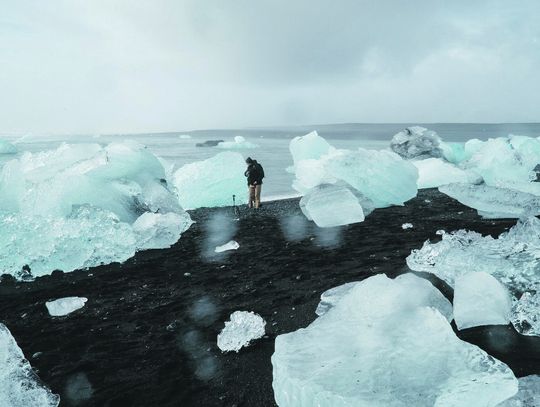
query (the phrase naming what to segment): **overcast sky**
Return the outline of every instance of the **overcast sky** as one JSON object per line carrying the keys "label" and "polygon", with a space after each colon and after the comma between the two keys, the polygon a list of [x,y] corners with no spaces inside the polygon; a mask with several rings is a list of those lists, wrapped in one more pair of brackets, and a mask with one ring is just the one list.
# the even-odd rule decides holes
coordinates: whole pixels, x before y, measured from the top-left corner
{"label": "overcast sky", "polygon": [[358,0],[114,0],[18,1],[0,0],[0,133],[103,133],[168,131],[213,128],[343,122],[540,122],[540,1]]}

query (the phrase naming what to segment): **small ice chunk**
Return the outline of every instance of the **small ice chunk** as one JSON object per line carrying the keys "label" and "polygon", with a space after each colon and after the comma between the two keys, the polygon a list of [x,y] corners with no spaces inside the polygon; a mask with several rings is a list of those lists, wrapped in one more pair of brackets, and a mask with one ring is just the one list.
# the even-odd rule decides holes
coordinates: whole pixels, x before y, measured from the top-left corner
{"label": "small ice chunk", "polygon": [[472,185],[460,183],[456,183],[439,187],[439,191],[457,200],[463,204],[477,210],[479,214],[485,218],[519,218],[540,215],[540,197],[529,193],[507,188],[502,188],[491,186],[485,184],[479,185]]}
{"label": "small ice chunk", "polygon": [[540,375],[531,375],[529,376],[518,378],[519,388],[518,393],[511,398],[498,405],[497,407],[540,407]]}
{"label": "small ice chunk", "polygon": [[527,335],[540,336],[540,291],[536,291],[536,293],[528,292],[524,292],[519,299],[514,301],[512,313],[512,323],[517,330],[521,333]]}
{"label": "small ice chunk", "polygon": [[53,316],[64,316],[69,314],[83,307],[87,301],[87,298],[83,297],[65,297],[55,300],[46,302],[45,304],[50,315]]}
{"label": "small ice chunk", "polygon": [[191,135],[187,134],[183,134],[179,135],[179,138],[182,139],[190,139],[192,138]]}
{"label": "small ice chunk", "polygon": [[392,280],[383,275],[374,276],[329,295],[331,307],[307,327],[293,332],[277,336],[272,357],[273,373],[273,386],[276,403],[281,407],[314,406],[326,407],[381,406],[475,406],[492,407],[514,395],[518,389],[517,380],[508,366],[492,357],[476,346],[458,339],[450,325],[451,305],[430,282],[407,273]]}
{"label": "small ice chunk", "polygon": [[223,141],[218,143],[217,146],[218,148],[227,149],[249,149],[256,148],[259,146],[255,144],[247,141],[243,136],[235,136],[233,141]]}
{"label": "small ice chunk", "polygon": [[404,230],[413,228],[413,224],[411,223],[406,223],[402,224],[402,229],[404,229]]}
{"label": "small ice chunk", "polygon": [[471,272],[457,279],[455,283],[454,294],[454,317],[457,326],[460,330],[477,326],[490,325],[505,325],[509,323],[512,305],[511,299],[508,290],[494,277],[484,272]]}
{"label": "small ice chunk", "polygon": [[405,129],[394,135],[389,146],[394,152],[407,159],[422,157],[440,157],[442,153],[440,146],[441,140],[437,133],[420,126],[413,126]]}
{"label": "small ice chunk", "polygon": [[22,351],[6,326],[0,323],[0,406],[11,407],[54,407],[58,406],[60,400],[59,396],[54,394],[46,387],[41,382],[27,360],[26,360]]}
{"label": "small ice chunk", "polygon": [[325,184],[314,188],[304,195],[300,201],[300,207],[307,219],[312,220],[320,227],[332,227],[350,224],[364,221],[365,218],[363,210],[356,196],[347,187]]}
{"label": "small ice chunk", "polygon": [[217,345],[222,352],[234,351],[237,352],[243,347],[249,345],[251,341],[262,337],[265,333],[265,327],[266,323],[262,317],[254,312],[242,311],[236,311],[230,315],[230,320],[225,322],[225,326],[218,336],[217,339]]}
{"label": "small ice chunk", "polygon": [[240,247],[239,243],[233,240],[232,240],[227,243],[223,245],[219,246],[216,247],[215,250],[216,253],[220,253],[226,251],[232,250],[236,250]]}

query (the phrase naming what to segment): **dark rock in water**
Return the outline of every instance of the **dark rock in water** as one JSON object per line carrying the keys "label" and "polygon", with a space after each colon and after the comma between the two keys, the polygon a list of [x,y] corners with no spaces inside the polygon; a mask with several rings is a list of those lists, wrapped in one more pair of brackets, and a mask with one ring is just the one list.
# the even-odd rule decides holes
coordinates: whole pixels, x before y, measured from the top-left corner
{"label": "dark rock in water", "polygon": [[196,147],[212,147],[217,146],[220,142],[224,142],[224,140],[207,140],[207,141],[200,143],[196,143]]}
{"label": "dark rock in water", "polygon": [[[469,229],[496,236],[515,224],[515,220],[482,220],[475,211],[434,190],[421,190],[418,197],[401,206],[375,210],[364,222],[335,229],[327,236],[302,216],[297,199],[269,202],[260,210],[249,210],[243,205],[237,215],[232,208],[205,208],[189,212],[195,222],[170,249],[141,251],[122,265],[117,263],[64,274],[62,278],[40,277],[30,283],[2,277],[0,284],[0,319],[9,329],[26,355],[43,352],[41,356],[30,361],[40,373],[40,377],[56,394],[64,395],[61,405],[98,406],[274,406],[271,359],[275,336],[305,327],[316,318],[315,311],[322,292],[347,282],[358,281],[379,273],[393,277],[408,271],[405,260],[412,249],[420,248],[425,240],[440,241],[437,230]],[[505,326],[469,329],[458,333],[461,339],[474,343],[507,364],[517,375],[540,374],[539,338],[523,336]],[[267,321],[265,337],[237,353],[220,353],[215,340],[231,313],[238,309],[256,312]],[[46,317],[45,300],[69,296],[90,297],[84,311],[54,324]],[[217,256],[207,256],[208,248],[231,240],[239,241],[240,249]],[[236,225],[230,235],[215,227],[218,214]],[[401,227],[405,220],[414,220],[415,228],[404,231]],[[438,288],[450,298],[453,291],[439,282]]]}

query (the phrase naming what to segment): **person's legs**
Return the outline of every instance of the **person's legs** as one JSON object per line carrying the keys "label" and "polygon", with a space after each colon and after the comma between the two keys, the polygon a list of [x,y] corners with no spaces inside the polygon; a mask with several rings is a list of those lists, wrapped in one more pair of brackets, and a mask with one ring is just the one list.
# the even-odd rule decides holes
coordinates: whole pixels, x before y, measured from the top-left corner
{"label": "person's legs", "polygon": [[248,188],[248,207],[252,209],[255,202],[255,187],[250,185]]}
{"label": "person's legs", "polygon": [[260,184],[255,186],[255,208],[259,208],[260,206],[261,191],[262,185],[261,186]]}

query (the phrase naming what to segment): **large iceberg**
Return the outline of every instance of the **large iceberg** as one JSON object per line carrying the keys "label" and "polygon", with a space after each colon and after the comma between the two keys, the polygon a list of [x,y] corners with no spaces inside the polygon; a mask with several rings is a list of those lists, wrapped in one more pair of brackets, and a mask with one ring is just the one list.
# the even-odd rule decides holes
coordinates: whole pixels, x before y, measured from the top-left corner
{"label": "large iceberg", "polygon": [[225,352],[232,351],[238,352],[242,347],[247,346],[254,340],[264,336],[266,323],[262,317],[256,313],[245,311],[235,311],[230,316],[230,320],[225,322],[225,326],[219,334],[217,338],[217,345],[221,351]]}
{"label": "large iceberg", "polygon": [[508,188],[490,186],[485,184],[476,185],[470,184],[456,183],[439,187],[439,191],[455,199],[465,205],[477,210],[480,215],[485,218],[519,218],[540,215],[540,196]]}
{"label": "large iceberg", "polygon": [[391,149],[402,157],[408,159],[423,157],[438,157],[442,156],[442,151],[440,147],[441,140],[437,133],[420,126],[412,126],[401,131],[394,135],[391,141],[390,146]]}
{"label": "large iceberg", "polygon": [[322,227],[332,227],[361,222],[365,219],[364,212],[356,196],[347,187],[326,184],[322,184],[314,188],[301,198],[300,203],[300,207],[307,219],[314,221],[317,226]]}
{"label": "large iceberg", "polygon": [[243,136],[235,136],[233,141],[223,141],[218,143],[216,147],[223,149],[249,149],[256,148],[259,146],[255,144],[247,141]]}
{"label": "large iceberg", "polygon": [[58,406],[60,400],[59,396],[54,394],[45,386],[41,382],[24,356],[22,351],[6,326],[0,323],[0,405],[4,407],[27,407],[31,406],[42,407],[54,407]]}
{"label": "large iceberg", "polygon": [[239,152],[222,152],[208,159],[187,164],[178,169],[174,174],[174,183],[177,189],[180,203],[185,209],[192,209],[203,207],[230,206],[234,202],[232,198],[235,194],[237,204],[247,204],[247,186],[244,174],[246,167],[245,161]]}
{"label": "large iceberg", "polygon": [[510,295],[505,287],[494,277],[484,272],[471,272],[456,279],[454,293],[453,306],[454,304],[454,319],[459,330],[477,326],[490,325],[505,325],[509,324],[512,307],[512,303]]}
{"label": "large iceberg", "polygon": [[[416,196],[418,172],[412,164],[404,160],[396,154],[389,151],[368,150],[360,148],[356,150],[339,150],[332,147],[322,138],[315,133],[300,138],[296,138],[291,141],[290,148],[294,162],[295,179],[292,186],[299,192],[306,196],[310,190],[325,184],[344,186],[350,190],[353,195],[357,197],[365,213],[368,213],[375,208],[387,207],[393,205],[400,205]],[[333,206],[329,204],[328,211],[334,211]]]}
{"label": "large iceberg", "polygon": [[[0,237],[0,269],[19,278],[30,279],[60,269],[66,272],[76,269],[123,261],[134,255],[137,250],[152,247],[167,247],[175,243],[192,222],[179,204],[161,161],[141,145],[131,142],[109,144],[104,147],[97,144],[64,144],[55,150],[36,153],[25,152],[19,158],[6,162],[0,173],[0,222],[2,226]],[[165,230],[167,239],[155,238]]]}
{"label": "large iceberg", "polygon": [[490,356],[474,345],[458,340],[450,325],[447,314],[452,307],[429,282],[409,274],[392,280],[383,275],[374,276],[344,290],[340,296],[334,294],[331,307],[306,328],[276,337],[275,352],[272,357],[274,398],[280,407],[308,407],[383,406],[387,407],[410,406],[494,406],[514,395],[518,389],[517,380],[508,366]]}

